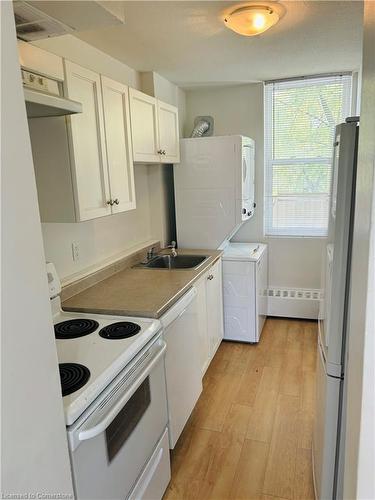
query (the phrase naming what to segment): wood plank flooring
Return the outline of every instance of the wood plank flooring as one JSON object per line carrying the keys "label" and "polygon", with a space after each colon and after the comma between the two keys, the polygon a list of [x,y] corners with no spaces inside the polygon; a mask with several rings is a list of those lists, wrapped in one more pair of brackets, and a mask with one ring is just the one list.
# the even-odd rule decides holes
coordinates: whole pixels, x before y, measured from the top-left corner
{"label": "wood plank flooring", "polygon": [[236,499],[251,500],[312,500],[314,496],[312,479],[311,444],[314,411],[317,326],[315,322],[269,318],[265,325],[260,344],[254,345],[226,342],[222,343],[205,376],[203,392],[172,454],[172,479],[164,497],[165,500],[189,499],[202,500]]}

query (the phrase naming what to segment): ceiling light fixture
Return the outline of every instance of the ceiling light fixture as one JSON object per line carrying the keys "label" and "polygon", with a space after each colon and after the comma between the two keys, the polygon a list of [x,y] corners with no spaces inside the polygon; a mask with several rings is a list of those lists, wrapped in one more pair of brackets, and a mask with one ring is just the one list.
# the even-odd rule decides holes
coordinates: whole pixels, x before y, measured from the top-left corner
{"label": "ceiling light fixture", "polygon": [[253,36],[264,32],[276,24],[280,18],[280,13],[277,8],[266,5],[259,5],[253,4],[238,7],[225,15],[224,22],[227,27],[239,34],[246,36]]}

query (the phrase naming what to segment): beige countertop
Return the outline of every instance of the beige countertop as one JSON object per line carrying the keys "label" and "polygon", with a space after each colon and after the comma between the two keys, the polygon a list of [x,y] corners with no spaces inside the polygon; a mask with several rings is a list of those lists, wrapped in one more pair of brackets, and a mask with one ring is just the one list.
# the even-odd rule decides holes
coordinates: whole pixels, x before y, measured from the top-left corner
{"label": "beige countertop", "polygon": [[204,274],[221,255],[222,251],[202,250],[179,250],[179,254],[193,254],[208,255],[209,259],[197,269],[174,270],[160,269],[129,268],[117,273],[64,301],[62,305],[63,309],[68,311],[85,312],[104,314],[158,318],[172,306],[193,284],[200,276]]}

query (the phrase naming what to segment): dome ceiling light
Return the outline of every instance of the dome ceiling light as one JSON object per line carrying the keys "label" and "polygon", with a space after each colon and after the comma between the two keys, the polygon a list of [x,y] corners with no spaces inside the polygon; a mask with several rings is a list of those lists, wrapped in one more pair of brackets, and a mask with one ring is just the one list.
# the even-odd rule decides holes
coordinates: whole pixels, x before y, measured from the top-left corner
{"label": "dome ceiling light", "polygon": [[236,33],[246,36],[254,36],[264,32],[276,24],[281,18],[284,11],[283,7],[279,4],[268,5],[250,4],[238,6],[225,14],[224,19],[225,25]]}

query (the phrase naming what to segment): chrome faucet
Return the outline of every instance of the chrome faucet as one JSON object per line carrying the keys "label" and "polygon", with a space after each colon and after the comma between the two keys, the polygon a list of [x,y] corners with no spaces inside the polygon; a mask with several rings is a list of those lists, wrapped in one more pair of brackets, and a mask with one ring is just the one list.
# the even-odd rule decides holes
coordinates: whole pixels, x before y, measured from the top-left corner
{"label": "chrome faucet", "polygon": [[171,249],[171,253],[172,257],[177,257],[178,254],[176,248],[176,241],[172,241],[170,246],[169,244],[166,248],[170,248]]}
{"label": "chrome faucet", "polygon": [[154,246],[150,248],[147,252],[147,261],[149,261],[155,257],[155,248]]}

